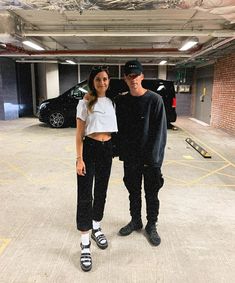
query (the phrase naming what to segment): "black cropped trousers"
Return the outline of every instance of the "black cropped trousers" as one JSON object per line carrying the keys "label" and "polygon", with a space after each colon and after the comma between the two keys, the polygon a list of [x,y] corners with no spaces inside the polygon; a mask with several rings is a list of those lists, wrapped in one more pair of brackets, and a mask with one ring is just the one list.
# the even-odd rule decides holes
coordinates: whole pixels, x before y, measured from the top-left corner
{"label": "black cropped trousers", "polygon": [[137,222],[141,220],[141,213],[142,201],[141,197],[142,183],[142,179],[145,193],[146,207],[147,220],[149,224],[153,224],[157,222],[158,218],[160,203],[158,196],[159,190],[163,186],[164,180],[161,173],[161,168],[152,166],[146,166],[142,161],[128,162],[124,162],[124,176],[123,180],[126,187],[129,193],[130,208],[130,214],[133,221]]}
{"label": "black cropped trousers", "polygon": [[83,143],[83,158],[86,168],[86,172],[85,176],[79,176],[77,173],[77,214],[76,219],[77,225],[77,229],[81,231],[89,231],[92,227],[92,220],[101,221],[103,217],[107,191],[110,174],[111,170],[112,160],[112,144],[111,140],[103,142],[99,141],[86,137]]}

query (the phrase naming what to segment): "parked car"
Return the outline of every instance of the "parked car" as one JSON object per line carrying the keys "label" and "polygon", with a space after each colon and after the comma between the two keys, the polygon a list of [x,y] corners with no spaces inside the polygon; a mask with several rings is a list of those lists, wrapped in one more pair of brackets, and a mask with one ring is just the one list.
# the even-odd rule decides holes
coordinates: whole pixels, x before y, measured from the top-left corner
{"label": "parked car", "polygon": [[[87,81],[82,81],[84,82],[79,83],[74,86],[61,95],[55,98],[45,100],[40,104],[39,109],[38,116],[40,121],[48,124],[54,128],[59,128],[76,125],[76,107],[79,102],[88,91],[88,86]],[[172,81],[163,80],[155,79],[150,80],[146,79],[142,83],[143,87],[154,91],[161,95],[163,99],[166,111],[167,120],[168,128],[171,128],[171,123],[176,121],[177,116],[176,111],[176,101],[174,85]],[[114,96],[128,91],[128,87],[124,81],[119,79],[111,79],[110,86],[111,92]]]}
{"label": "parked car", "polygon": [[78,103],[88,91],[87,81],[84,81],[74,86],[61,95],[55,98],[45,100],[40,104],[38,113],[39,121],[49,124],[52,128],[61,128],[74,125],[76,124],[76,108]]}

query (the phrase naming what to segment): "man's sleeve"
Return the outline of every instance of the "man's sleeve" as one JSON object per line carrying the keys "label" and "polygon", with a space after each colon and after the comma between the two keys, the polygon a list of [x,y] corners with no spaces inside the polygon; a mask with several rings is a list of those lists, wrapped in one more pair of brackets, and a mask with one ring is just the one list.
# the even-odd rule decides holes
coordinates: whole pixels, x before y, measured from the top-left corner
{"label": "man's sleeve", "polygon": [[146,148],[146,154],[147,158],[146,160],[146,164],[151,165],[153,165],[157,167],[161,167],[163,160],[164,156],[164,152],[166,144],[167,136],[167,125],[165,109],[163,102],[160,98],[157,103],[154,105],[154,109],[152,109],[150,116],[149,135]]}

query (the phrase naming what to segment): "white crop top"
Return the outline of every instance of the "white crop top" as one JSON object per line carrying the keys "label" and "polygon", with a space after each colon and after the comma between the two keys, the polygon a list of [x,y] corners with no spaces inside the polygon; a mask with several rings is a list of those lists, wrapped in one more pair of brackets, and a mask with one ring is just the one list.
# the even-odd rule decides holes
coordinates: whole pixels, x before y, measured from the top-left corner
{"label": "white crop top", "polygon": [[88,111],[87,105],[88,101],[84,99],[79,101],[78,105],[77,106],[77,118],[79,118],[84,121],[85,121],[85,136],[89,135],[93,133],[104,132],[116,132],[118,131],[117,127],[117,123],[114,105],[110,99],[106,97],[99,97],[97,101],[94,106],[93,111]]}

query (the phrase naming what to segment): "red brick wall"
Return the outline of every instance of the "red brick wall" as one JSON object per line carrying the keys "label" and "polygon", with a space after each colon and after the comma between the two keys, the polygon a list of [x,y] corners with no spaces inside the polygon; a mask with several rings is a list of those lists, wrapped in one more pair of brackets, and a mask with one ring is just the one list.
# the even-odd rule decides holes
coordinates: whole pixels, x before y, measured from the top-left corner
{"label": "red brick wall", "polygon": [[211,122],[212,127],[220,128],[230,133],[235,134],[235,53],[234,53],[226,57],[220,59],[216,62],[214,72],[214,80],[212,96]]}

